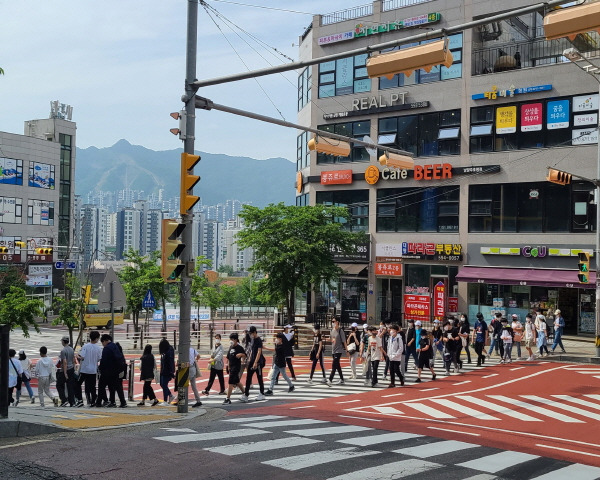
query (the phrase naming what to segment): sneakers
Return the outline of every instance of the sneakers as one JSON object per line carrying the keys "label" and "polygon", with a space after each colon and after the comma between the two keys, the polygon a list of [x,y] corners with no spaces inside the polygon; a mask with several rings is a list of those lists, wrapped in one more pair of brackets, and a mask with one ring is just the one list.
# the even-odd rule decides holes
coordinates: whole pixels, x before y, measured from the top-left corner
{"label": "sneakers", "polygon": [[231,405],[231,400],[229,398],[225,398],[222,404],[223,405]]}
{"label": "sneakers", "polygon": [[221,391],[217,394],[220,395],[225,395],[226,394],[225,390]]}
{"label": "sneakers", "polygon": [[415,381],[415,383],[420,383],[421,381],[420,377],[419,379],[418,377]]}
{"label": "sneakers", "polygon": [[34,404],[35,404],[35,397],[31,397],[31,402],[29,403]]}
{"label": "sneakers", "polygon": [[205,391],[204,389],[201,393],[206,396],[210,395],[209,394],[209,391],[205,389]]}
{"label": "sneakers", "polygon": [[127,408],[128,406],[128,404],[126,403],[121,403],[119,406],[119,408]]}
{"label": "sneakers", "polygon": [[78,400],[77,402],[76,400],[75,406],[78,408],[80,408],[84,406],[84,402],[82,400]]}
{"label": "sneakers", "polygon": [[271,396],[273,395],[273,391],[269,389],[269,391],[268,389],[265,393],[266,396]]}
{"label": "sneakers", "polygon": [[344,380],[340,380],[335,383],[338,385],[344,385],[345,383],[345,381]]}
{"label": "sneakers", "polygon": [[450,371],[448,370],[446,370],[445,373],[446,376],[449,376],[450,375]]}
{"label": "sneakers", "polygon": [[58,397],[54,397],[52,400],[54,404],[55,407],[58,407],[59,405],[59,399]]}
{"label": "sneakers", "polygon": [[60,403],[59,407],[65,407],[69,406],[69,402],[67,401],[63,401],[65,402]]}
{"label": "sneakers", "polygon": [[326,384],[328,384],[328,379],[324,377],[321,382],[321,383]]}
{"label": "sneakers", "polygon": [[117,407],[116,403],[112,402],[113,403],[109,403],[106,407],[107,408],[115,408]]}
{"label": "sneakers", "polygon": [[248,400],[248,396],[244,394],[240,397],[240,401],[244,403],[247,403],[249,399]]}
{"label": "sneakers", "polygon": [[307,384],[312,385],[313,385],[313,381],[312,378],[310,378],[307,380]]}
{"label": "sneakers", "polygon": [[458,368],[454,368],[454,373],[459,373],[459,368],[457,367]]}
{"label": "sneakers", "polygon": [[[17,405],[18,407],[18,405],[20,401],[18,398],[14,403],[15,408]],[[66,401],[65,404],[67,403]]]}
{"label": "sneakers", "polygon": [[502,360],[498,363],[503,364],[506,362],[503,360]]}
{"label": "sneakers", "polygon": [[383,381],[388,381],[388,377],[386,376],[384,376],[383,379]]}
{"label": "sneakers", "polygon": [[167,403],[171,403],[175,400],[175,396],[172,394],[170,394],[168,399],[167,402]]}
{"label": "sneakers", "polygon": [[289,387],[288,392],[289,393],[293,392],[295,389],[295,385],[294,387],[293,385]]}
{"label": "sneakers", "polygon": [[387,388],[392,388],[396,387],[396,385],[391,383],[390,383]]}
{"label": "sneakers", "polygon": [[367,386],[371,383],[370,380],[365,380],[363,384],[365,385],[363,386]]}
{"label": "sneakers", "polygon": [[158,399],[155,398],[153,402],[151,403],[151,407],[153,407],[159,404],[160,403]]}
{"label": "sneakers", "polygon": [[192,408],[196,408],[202,406],[202,402],[201,401],[197,401],[193,406],[192,404]]}
{"label": "sneakers", "polygon": [[138,403],[137,406],[145,406],[145,401],[142,401]]}
{"label": "sneakers", "polygon": [[[433,374],[432,375],[432,380],[436,380],[437,375],[435,373]],[[402,382],[402,386],[404,384],[403,380]]]}
{"label": "sneakers", "polygon": [[256,398],[256,401],[259,401],[266,400],[266,398],[264,394],[260,393],[259,393]]}

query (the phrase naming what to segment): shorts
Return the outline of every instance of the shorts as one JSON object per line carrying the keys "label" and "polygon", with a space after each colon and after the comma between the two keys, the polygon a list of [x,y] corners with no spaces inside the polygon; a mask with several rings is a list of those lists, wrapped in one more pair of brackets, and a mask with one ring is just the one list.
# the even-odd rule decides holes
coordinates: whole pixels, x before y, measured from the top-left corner
{"label": "shorts", "polygon": [[232,370],[234,371],[230,371],[228,383],[230,384],[228,385],[236,385],[240,383],[241,372],[237,370]]}
{"label": "shorts", "polygon": [[531,349],[536,347],[536,342],[533,340],[525,340],[524,345],[525,343],[525,347]]}
{"label": "shorts", "polygon": [[430,356],[422,356],[420,355],[418,359],[418,364],[417,364],[419,369],[428,368],[430,368]]}

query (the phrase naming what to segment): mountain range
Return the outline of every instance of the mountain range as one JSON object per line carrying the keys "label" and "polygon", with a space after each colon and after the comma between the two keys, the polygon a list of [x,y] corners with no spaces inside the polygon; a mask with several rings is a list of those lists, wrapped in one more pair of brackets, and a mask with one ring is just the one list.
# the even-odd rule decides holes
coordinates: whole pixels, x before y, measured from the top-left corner
{"label": "mountain range", "polygon": [[[104,148],[90,147],[77,150],[75,183],[76,193],[86,201],[88,193],[94,191],[118,191],[128,187],[133,190],[143,190],[146,195],[154,193],[158,194],[158,189],[164,189],[164,199],[179,195],[180,163],[180,156],[182,149],[156,151],[140,146],[131,144],[126,140],[122,139],[110,147]],[[195,152],[202,158],[195,168],[195,174],[200,175],[201,179],[194,189],[194,194],[199,195],[204,205],[223,203],[229,199],[235,199],[261,207],[274,203],[283,202],[290,205],[294,200],[295,164],[283,158],[273,158],[262,160],[201,152]]]}

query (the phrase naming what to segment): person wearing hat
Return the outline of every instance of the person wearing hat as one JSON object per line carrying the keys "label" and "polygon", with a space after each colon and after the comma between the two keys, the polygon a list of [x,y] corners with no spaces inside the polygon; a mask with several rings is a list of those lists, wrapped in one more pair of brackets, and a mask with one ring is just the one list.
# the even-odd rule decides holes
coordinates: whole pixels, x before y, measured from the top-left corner
{"label": "person wearing hat", "polygon": [[484,319],[483,315],[479,312],[476,316],[476,319],[472,333],[472,344],[474,345],[474,349],[478,357],[477,366],[482,366],[485,362],[485,353],[484,355],[485,344],[487,340],[488,332],[488,328],[487,324]]}
{"label": "person wearing hat", "polygon": [[[61,407],[67,406],[67,400],[71,407],[83,407],[81,391],[75,378],[75,353],[73,349],[70,345],[70,340],[68,336],[63,336],[61,340],[63,347],[59,355],[59,359],[61,363],[61,368],[58,373],[56,387],[61,399]],[[67,396],[65,396],[64,390],[65,384],[67,389]]]}
{"label": "person wearing hat", "polygon": [[554,312],[554,340],[551,351],[553,354],[557,346],[560,346],[562,353],[566,353],[562,342],[562,338],[563,330],[565,326],[565,321],[559,309]]}
{"label": "person wearing hat", "polygon": [[349,355],[350,359],[350,365],[352,373],[350,379],[354,379],[357,378],[356,369],[357,359],[359,356],[360,338],[360,334],[357,323],[351,323],[351,331],[347,339],[347,351]]}
{"label": "person wearing hat", "polygon": [[521,360],[521,345],[523,330],[523,326],[519,320],[517,315],[513,313],[511,327],[513,331],[514,335],[513,339],[513,343],[517,350],[517,356],[516,360]]}

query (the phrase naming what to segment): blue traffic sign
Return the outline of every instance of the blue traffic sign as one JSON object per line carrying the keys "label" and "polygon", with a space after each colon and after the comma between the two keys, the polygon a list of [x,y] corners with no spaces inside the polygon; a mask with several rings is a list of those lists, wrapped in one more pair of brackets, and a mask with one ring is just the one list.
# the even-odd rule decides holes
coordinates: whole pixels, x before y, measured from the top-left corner
{"label": "blue traffic sign", "polygon": [[[76,269],[76,262],[71,261],[67,261],[66,264],[66,269],[70,269],[72,270]],[[65,267],[65,262],[63,261],[59,261],[55,262],[55,268],[58,269],[64,269]]]}
{"label": "blue traffic sign", "polygon": [[156,304],[155,299],[153,295],[151,290],[149,289],[146,294],[143,301],[143,308],[155,308]]}

